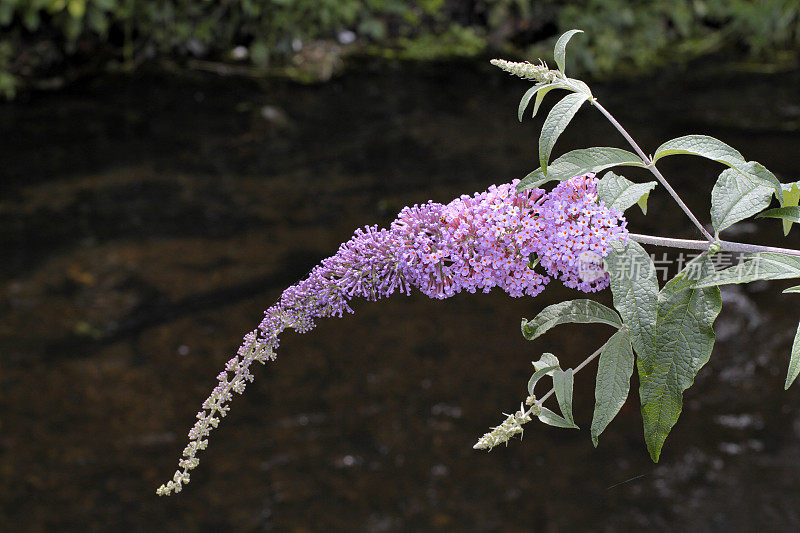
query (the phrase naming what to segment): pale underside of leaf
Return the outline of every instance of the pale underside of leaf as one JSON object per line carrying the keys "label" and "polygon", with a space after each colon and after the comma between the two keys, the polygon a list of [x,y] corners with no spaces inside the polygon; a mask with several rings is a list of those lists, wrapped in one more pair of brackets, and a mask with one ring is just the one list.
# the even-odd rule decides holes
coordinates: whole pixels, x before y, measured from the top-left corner
{"label": "pale underside of leaf", "polygon": [[698,288],[707,287],[718,285],[747,283],[758,280],[768,280],[800,278],[800,257],[769,252],[748,255],[744,262],[726,269],[712,273],[704,277],[696,279],[694,286]]}
{"label": "pale underside of leaf", "polygon": [[[531,100],[535,95],[537,98],[537,102],[541,103],[541,98],[548,92],[553,89],[561,87],[559,84],[552,83],[550,84],[537,84],[527,90],[521,99],[518,109],[518,118],[520,122],[522,122],[524,113],[528,106]],[[538,103],[533,113],[534,117],[535,116]]]}
{"label": "pale underside of leaf", "polygon": [[[597,190],[599,199],[604,202],[606,206],[611,207],[623,212],[635,204],[637,204],[648,196],[650,191],[656,187],[657,182],[653,181],[642,183],[634,183],[621,176],[609,171],[598,181]],[[646,206],[643,209],[646,215]]]}
{"label": "pale underside of leaf", "polygon": [[522,179],[516,189],[520,191],[537,187],[547,182],[556,180],[561,181],[580,175],[592,172],[596,173],[617,166],[631,166],[644,167],[642,160],[635,154],[622,149],[610,147],[591,148],[574,150],[566,153],[555,160],[548,166],[547,177],[540,168],[532,172]]}
{"label": "pale underside of leaf", "polygon": [[551,90],[558,89],[565,89],[567,88],[559,84],[554,83],[546,86],[536,93],[536,97],[534,103],[534,105],[531,116],[533,118],[535,117],[539,109],[544,98]]}
{"label": "pale underside of leaf", "polygon": [[[561,367],[558,358],[554,354],[550,353],[543,353],[539,360],[532,363],[534,367],[537,371],[547,367],[555,366],[556,367]],[[549,375],[553,375],[550,372]]]}
{"label": "pale underside of leaf", "polygon": [[583,33],[583,30],[573,29],[561,35],[557,41],[554,48],[554,58],[559,70],[563,73],[565,73],[565,66],[566,46],[570,39],[575,35],[579,33]]}
{"label": "pale underside of leaf", "polygon": [[569,429],[577,429],[577,426],[549,409],[541,406],[541,411],[537,418],[542,422],[548,425]]}
{"label": "pale underside of leaf", "polygon": [[614,334],[604,346],[599,359],[595,391],[595,404],[591,426],[591,438],[595,448],[598,444],[598,437],[615,417],[628,397],[630,386],[630,380],[634,365],[634,358],[627,330],[621,329]]}
{"label": "pale underside of leaf", "polygon": [[578,79],[571,78],[567,78],[567,81],[581,92],[585,94],[591,98],[592,94],[590,89],[588,85],[584,82]]}
{"label": "pale underside of leaf", "polygon": [[733,168],[728,168],[721,173],[712,190],[711,197],[711,210],[712,224],[717,234],[737,222],[752,216],[770,205],[773,189],[765,186],[751,179],[750,175]]}
{"label": "pale underside of leaf", "polygon": [[554,304],[545,308],[530,321],[523,319],[521,326],[523,336],[528,340],[532,340],[540,336],[556,325],[567,323],[604,323],[619,328],[623,324],[615,311],[593,300],[585,299],[578,299]]}
{"label": "pale underside of leaf", "polygon": [[645,440],[652,459],[657,463],[665,439],[677,421],[682,409],[682,393],[691,386],[698,371],[708,362],[715,340],[713,324],[722,306],[719,289],[715,287],[696,289],[692,287],[694,275],[704,276],[713,271],[713,264],[705,253],[689,263],[684,270],[666,284],[659,294],[657,319],[653,341],[637,359]]}
{"label": "pale underside of leaf", "polygon": [[544,123],[540,134],[539,143],[539,155],[541,168],[546,175],[547,172],[547,165],[553,148],[557,140],[566,128],[582,105],[588,98],[587,94],[579,93],[570,93],[553,106]]}

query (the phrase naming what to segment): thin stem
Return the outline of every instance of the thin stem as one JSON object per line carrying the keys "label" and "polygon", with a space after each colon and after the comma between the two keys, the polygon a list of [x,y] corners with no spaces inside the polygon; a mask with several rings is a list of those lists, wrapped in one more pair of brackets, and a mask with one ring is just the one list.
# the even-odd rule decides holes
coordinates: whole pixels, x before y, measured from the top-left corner
{"label": "thin stem", "polygon": [[713,237],[703,226],[697,218],[683,201],[674,189],[669,184],[666,179],[656,167],[654,162],[646,155],[636,142],[625,129],[594,97],[590,101],[611,123],[622,135],[628,142],[643,161],[647,167],[664,187],[703,235],[710,242],[714,241]]}
{"label": "thin stem", "polygon": [[[603,345],[590,355],[573,370],[573,375],[578,373],[582,369],[590,362],[600,355],[605,347],[607,343],[604,343]],[[529,411],[528,414],[532,411],[533,407],[537,406],[541,407],[545,400],[547,400],[554,392],[554,388],[551,388],[551,390],[545,394],[542,398],[536,401]]]}
{"label": "thin stem", "polygon": [[[699,250],[708,250],[711,243],[707,241],[671,238],[639,234],[629,233],[629,237],[635,241],[641,243],[673,248]],[[735,242],[722,240],[718,241],[721,247],[720,251],[752,253],[769,252],[796,256],[800,256],[800,250]]]}

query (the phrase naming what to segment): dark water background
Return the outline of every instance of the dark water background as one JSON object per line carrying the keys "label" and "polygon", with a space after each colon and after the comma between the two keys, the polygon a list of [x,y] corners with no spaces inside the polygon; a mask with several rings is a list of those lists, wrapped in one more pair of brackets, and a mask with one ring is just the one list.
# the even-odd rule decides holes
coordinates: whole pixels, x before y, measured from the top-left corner
{"label": "dark water background", "polygon": [[[686,394],[684,412],[656,466],[644,451],[635,377],[630,400],[594,449],[589,438],[595,366],[576,377],[576,432],[530,424],[524,439],[487,453],[472,450],[474,441],[522,400],[531,360],[550,350],[572,367],[603,342],[610,331],[602,326],[562,326],[532,344],[521,339],[518,322],[551,303],[580,295],[552,285],[538,298],[511,299],[501,294],[461,295],[440,303],[418,295],[356,305],[356,315],[325,322],[308,335],[286,335],[276,363],[256,369],[257,380],[233,406],[182,495],[159,499],[153,490],[173,472],[195,414],[229,355],[280,293],[363,224],[387,224],[405,204],[445,200],[523,175],[535,167],[539,121],[516,124],[516,104],[526,85],[482,65],[462,64],[370,68],[316,88],[203,77],[178,81],[155,74],[97,82],[0,106],[0,388],[0,530],[255,530],[304,531],[336,530],[615,531],[635,529],[717,531],[800,529],[800,386],[782,391],[788,354],[800,312],[800,298],[779,291],[792,283],[761,283],[726,290],[712,359]],[[789,182],[800,178],[800,75],[713,74],[708,64],[690,75],[668,71],[646,81],[595,86],[595,93],[648,149],[673,136],[699,131],[721,137]],[[719,166],[698,159],[673,157],[659,165],[703,219]],[[694,238],[690,225],[659,190],[646,217],[630,210],[634,231]],[[597,113],[586,107],[556,147],[556,153],[590,144],[623,146]],[[733,227],[729,238],[799,247],[800,238],[781,239],[778,221]]]}

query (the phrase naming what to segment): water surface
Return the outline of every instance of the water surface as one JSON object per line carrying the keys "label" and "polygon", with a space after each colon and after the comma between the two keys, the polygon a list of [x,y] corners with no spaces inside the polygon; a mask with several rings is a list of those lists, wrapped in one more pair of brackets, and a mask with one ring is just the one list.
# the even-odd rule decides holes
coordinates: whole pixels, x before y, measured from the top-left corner
{"label": "water surface", "polygon": [[[656,466],[644,450],[635,379],[630,400],[593,449],[589,437],[594,381],[591,371],[577,375],[575,413],[580,432],[531,424],[523,441],[486,453],[472,450],[475,440],[521,401],[533,359],[549,350],[573,367],[611,334],[604,326],[563,326],[532,343],[521,339],[518,322],[549,304],[581,295],[552,285],[538,298],[511,299],[501,294],[461,295],[441,303],[418,295],[356,305],[356,315],[324,322],[309,335],[286,335],[276,363],[256,369],[257,381],[235,403],[181,496],[159,500],[152,493],[173,472],[195,414],[232,350],[282,291],[363,224],[386,225],[405,204],[445,200],[523,175],[535,167],[539,121],[515,122],[516,104],[526,85],[480,64],[420,66],[373,67],[317,87],[201,77],[179,81],[153,74],[104,80],[0,107],[0,245],[4,255],[0,268],[0,468],[5,489],[0,500],[0,530],[222,530],[599,530],[797,530],[800,526],[800,387],[782,391],[788,354],[800,312],[798,296],[779,293],[789,282],[726,289],[714,354],[685,397],[684,411]],[[595,93],[650,151],[667,138],[697,131],[721,137],[789,182],[799,179],[800,75],[704,75],[700,68],[690,79],[677,71],[639,82],[595,87]],[[660,166],[703,219],[718,166],[699,159],[673,158]],[[692,228],[660,190],[651,200],[649,217],[631,211],[631,226],[638,232],[694,237]],[[623,146],[597,113],[587,107],[559,142],[555,152],[594,144]],[[781,245],[779,222],[733,227],[730,238]],[[796,233],[787,245],[800,246]]]}

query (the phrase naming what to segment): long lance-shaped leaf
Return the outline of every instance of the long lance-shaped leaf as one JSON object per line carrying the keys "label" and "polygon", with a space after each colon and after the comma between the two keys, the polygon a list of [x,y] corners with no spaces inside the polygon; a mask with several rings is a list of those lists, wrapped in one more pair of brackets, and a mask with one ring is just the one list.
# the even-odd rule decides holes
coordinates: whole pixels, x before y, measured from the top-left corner
{"label": "long lance-shaped leaf", "polygon": [[553,375],[553,386],[560,409],[565,420],[574,428],[579,428],[574,422],[572,410],[574,378],[572,368],[565,370],[556,370]]}
{"label": "long lance-shaped leaf", "polygon": [[540,336],[556,325],[567,323],[604,323],[619,328],[623,325],[618,314],[611,309],[593,300],[585,299],[578,299],[570,301],[560,302],[547,307],[540,312],[531,320],[522,319],[521,328],[523,336],[528,340],[532,340]]}
{"label": "long lance-shaped leaf", "polygon": [[520,122],[522,122],[524,113],[529,104],[531,99],[536,95],[538,98],[538,93],[543,92],[544,95],[551,90],[558,87],[558,84],[537,84],[527,90],[524,94],[520,101],[518,109],[518,118]]}
{"label": "long lance-shaped leaf", "polygon": [[653,158],[654,162],[664,157],[677,154],[694,155],[707,158],[730,166],[734,166],[745,163],[744,157],[736,150],[725,143],[713,137],[702,135],[686,135],[668,141],[664,143],[657,149]]}
{"label": "long lance-shaped leaf", "polygon": [[744,262],[720,271],[711,273],[695,282],[694,287],[698,288],[709,287],[719,285],[747,283],[758,280],[768,280],[800,278],[800,257],[770,252],[750,254]]}
{"label": "long lance-shaped leaf", "polygon": [[799,325],[792,345],[790,361],[785,384],[785,390],[788,389],[800,373],[800,325]]}
{"label": "long lance-shaped leaf", "polygon": [[531,115],[532,119],[535,117],[539,109],[544,98],[551,90],[558,89],[567,89],[564,86],[556,83],[545,86],[535,94],[536,96],[533,109]]}
{"label": "long lance-shaped leaf", "polygon": [[711,197],[711,209],[712,225],[718,233],[739,221],[754,215],[769,206],[774,188],[765,186],[752,178],[752,174],[742,172],[734,168],[728,168],[721,173],[712,190]]}
{"label": "long lance-shaped leaf", "polygon": [[576,29],[572,29],[561,35],[557,41],[554,48],[554,58],[559,70],[563,73],[565,73],[565,64],[566,46],[570,39],[575,35],[579,33],[583,33],[583,30]]}
{"label": "long lance-shaped leaf", "polygon": [[548,425],[570,429],[577,429],[578,427],[564,418],[558,415],[549,409],[541,406],[541,410],[537,417],[540,421]]}
{"label": "long lance-shaped leaf", "polygon": [[621,176],[609,171],[598,181],[597,186],[598,197],[608,206],[623,212],[635,204],[639,203],[644,206],[642,209],[646,215],[646,202],[650,192],[658,183],[654,181],[643,183],[634,183]]}
{"label": "long lance-shaped leaf", "polygon": [[617,240],[610,243],[611,251],[604,261],[604,267],[610,274],[610,287],[612,291],[614,306],[621,316],[624,324],[628,330],[631,343],[637,354],[641,355],[649,350],[653,343],[654,328],[656,323],[657,311],[658,286],[654,265],[650,256],[639,244],[631,240],[626,243]]}
{"label": "long lance-shaped leaf", "polygon": [[796,286],[794,286],[786,289],[781,292],[785,293],[800,293],[800,285]]}
{"label": "long lance-shaped leaf", "polygon": [[557,140],[566,128],[584,102],[589,98],[586,94],[580,93],[570,93],[553,106],[544,123],[540,134],[539,143],[539,157],[541,167],[546,176],[547,170],[547,165],[554,146]]}
{"label": "long lance-shaped leaf", "polygon": [[634,365],[634,357],[627,330],[623,329],[616,332],[607,342],[603,348],[599,359],[595,391],[595,404],[591,428],[591,439],[596,448],[598,444],[598,437],[615,417],[626,400],[630,389],[630,380]]}
{"label": "long lance-shaped leaf", "polygon": [[643,419],[645,441],[653,461],[658,462],[663,444],[682,411],[682,393],[691,386],[698,371],[708,362],[715,340],[713,324],[722,307],[720,292],[717,287],[698,289],[693,288],[693,278],[705,276],[713,271],[713,265],[707,254],[703,254],[689,263],[682,271],[665,285],[658,296],[658,311],[654,342],[648,350],[637,358],[640,384],[639,392]]}
{"label": "long lance-shaped leaf", "polygon": [[591,172],[599,172],[615,166],[631,166],[644,167],[642,160],[635,154],[622,149],[610,147],[596,147],[570,151],[556,159],[548,167],[548,171],[546,177],[541,168],[532,172],[522,179],[517,186],[518,191],[535,188],[547,182],[555,180],[562,181],[573,177]]}

